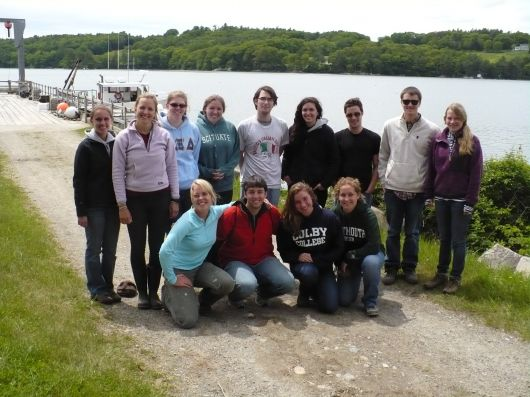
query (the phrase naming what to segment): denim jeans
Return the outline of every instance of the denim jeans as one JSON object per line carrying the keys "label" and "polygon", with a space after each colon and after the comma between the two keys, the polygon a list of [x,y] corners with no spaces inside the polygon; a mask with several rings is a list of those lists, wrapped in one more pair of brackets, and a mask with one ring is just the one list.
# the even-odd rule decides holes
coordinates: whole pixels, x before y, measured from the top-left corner
{"label": "denim jeans", "polygon": [[451,256],[453,256],[453,265],[451,271],[451,277],[459,281],[464,268],[465,261],[468,229],[472,215],[465,215],[463,212],[464,202],[460,202],[451,200],[436,200],[435,202],[436,214],[440,244],[437,272],[440,274],[447,274],[451,260]]}
{"label": "denim jeans", "polygon": [[321,271],[314,263],[303,262],[294,264],[291,268],[293,274],[300,282],[300,294],[312,297],[316,300],[318,309],[322,312],[327,313],[334,313],[338,308],[338,288],[334,273],[330,270]]}
{"label": "denim jeans", "polygon": [[232,261],[227,264],[224,270],[235,280],[235,287],[229,297],[233,301],[238,301],[246,298],[256,291],[259,296],[266,299],[285,294],[291,291],[294,287],[294,278],[290,271],[275,257],[267,257],[257,264],[252,266],[239,261]]}
{"label": "denim jeans", "polygon": [[382,251],[375,255],[369,255],[364,258],[360,266],[348,266],[349,276],[339,274],[338,280],[339,302],[340,306],[349,306],[356,300],[359,290],[361,279],[363,280],[364,292],[362,300],[365,308],[376,307],[380,281],[380,274],[384,259],[384,255]]}
{"label": "denim jeans", "polygon": [[85,267],[87,279],[87,287],[92,297],[103,292],[113,290],[113,279],[116,257],[116,251],[120,225],[117,207],[111,208],[90,208],[87,213],[88,223],[85,232],[87,242],[85,254]]}
{"label": "denim jeans", "polygon": [[[127,225],[130,239],[130,260],[134,278],[137,286],[139,295],[144,296],[148,293],[154,294],[158,292],[162,272],[159,259],[159,251],[169,224],[169,210],[170,194],[169,190],[164,190],[137,195],[135,195],[127,198],[127,205],[132,217],[132,223]],[[149,246],[149,262],[146,263],[145,256],[146,240]]]}
{"label": "denim jeans", "polygon": [[195,326],[199,317],[199,308],[200,304],[210,306],[218,300],[232,291],[234,287],[234,281],[229,274],[220,268],[208,262],[205,262],[195,269],[184,271],[176,269],[174,274],[183,274],[191,280],[194,287],[204,288],[198,297],[193,287],[177,287],[165,282],[162,288],[162,300],[177,325],[182,328],[191,328]]}
{"label": "denim jeans", "polygon": [[[392,269],[397,271],[401,265],[404,271],[415,270],[418,261],[419,243],[419,237],[422,219],[422,214],[424,207],[424,193],[417,193],[413,199],[407,200],[403,200],[397,197],[393,191],[387,189],[384,194],[384,198],[386,207],[386,216],[388,224],[388,229],[386,243],[386,255],[385,266],[386,270]],[[404,227],[405,239],[403,245],[402,260],[400,261],[401,256],[400,243],[400,235],[404,222]]]}

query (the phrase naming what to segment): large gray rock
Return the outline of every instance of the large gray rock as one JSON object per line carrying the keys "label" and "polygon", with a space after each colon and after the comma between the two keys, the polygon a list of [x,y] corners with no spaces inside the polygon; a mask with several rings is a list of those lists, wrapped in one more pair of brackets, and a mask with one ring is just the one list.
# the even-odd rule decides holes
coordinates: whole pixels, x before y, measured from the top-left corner
{"label": "large gray rock", "polygon": [[530,258],[526,256],[522,256],[519,261],[516,268],[516,272],[518,272],[523,273],[526,277],[530,276]]}
{"label": "large gray rock", "polygon": [[498,269],[499,268],[504,268],[506,267],[515,270],[522,256],[507,248],[502,246],[499,244],[495,244],[494,246],[482,254],[479,259],[485,263],[492,268]]}

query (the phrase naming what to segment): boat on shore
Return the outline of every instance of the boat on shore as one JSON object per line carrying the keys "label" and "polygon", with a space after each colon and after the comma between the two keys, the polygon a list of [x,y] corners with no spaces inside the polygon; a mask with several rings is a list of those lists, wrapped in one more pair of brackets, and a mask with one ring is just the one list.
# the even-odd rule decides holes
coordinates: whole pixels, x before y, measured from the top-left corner
{"label": "boat on shore", "polygon": [[136,100],[140,95],[149,92],[149,85],[143,81],[146,73],[145,71],[139,81],[129,81],[125,79],[115,78],[107,78],[100,74],[100,80],[97,84],[97,97],[101,102],[111,104],[117,104],[119,103],[124,105],[129,109],[133,108]]}

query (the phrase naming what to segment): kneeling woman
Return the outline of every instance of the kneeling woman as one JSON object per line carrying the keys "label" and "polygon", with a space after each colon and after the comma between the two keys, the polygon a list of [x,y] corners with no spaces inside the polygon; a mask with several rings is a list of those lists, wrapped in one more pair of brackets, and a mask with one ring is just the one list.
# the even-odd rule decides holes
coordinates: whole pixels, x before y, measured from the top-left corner
{"label": "kneeling woman", "polygon": [[335,198],[338,204],[334,210],[341,222],[345,244],[342,257],[338,263],[338,276],[339,302],[341,306],[349,306],[356,300],[362,276],[364,288],[364,295],[362,300],[367,316],[378,316],[377,302],[381,268],[384,261],[384,255],[377,218],[371,209],[362,199],[360,182],[356,179],[346,177],[340,179],[334,188]]}
{"label": "kneeling woman", "polygon": [[[214,265],[204,260],[216,239],[216,234],[218,219],[230,204],[222,205],[216,205],[216,195],[210,183],[201,179],[196,179],[191,186],[191,196],[192,208],[183,214],[173,226],[160,250],[160,260],[166,281],[162,289],[162,300],[177,325],[183,328],[191,328],[195,326],[198,320],[199,312],[206,313],[211,309],[211,305],[224,296],[230,293],[234,287],[234,281],[228,273]],[[195,292],[194,287],[204,288],[198,297]]]}
{"label": "kneeling woman", "polygon": [[343,239],[341,227],[338,218],[329,210],[320,207],[315,194],[310,186],[302,182],[298,182],[291,186],[287,197],[277,238],[278,249],[283,260],[288,263],[294,276],[300,281],[299,294],[297,302],[298,307],[309,307],[313,300],[320,311],[327,313],[334,313],[338,307],[338,289],[333,267],[333,264],[339,260],[343,251]]}

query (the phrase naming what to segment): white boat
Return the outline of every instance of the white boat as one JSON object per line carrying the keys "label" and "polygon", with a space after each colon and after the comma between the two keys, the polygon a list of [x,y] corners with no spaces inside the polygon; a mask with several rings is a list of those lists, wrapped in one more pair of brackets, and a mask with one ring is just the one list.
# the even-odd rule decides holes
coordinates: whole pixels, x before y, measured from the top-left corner
{"label": "white boat", "polygon": [[130,108],[134,107],[135,102],[138,96],[149,91],[149,85],[143,82],[145,75],[145,71],[139,81],[129,81],[125,79],[115,78],[117,79],[108,78],[104,78],[104,76],[100,74],[100,80],[97,84],[97,98],[104,103],[121,103]]}

